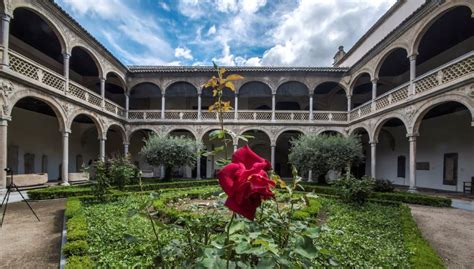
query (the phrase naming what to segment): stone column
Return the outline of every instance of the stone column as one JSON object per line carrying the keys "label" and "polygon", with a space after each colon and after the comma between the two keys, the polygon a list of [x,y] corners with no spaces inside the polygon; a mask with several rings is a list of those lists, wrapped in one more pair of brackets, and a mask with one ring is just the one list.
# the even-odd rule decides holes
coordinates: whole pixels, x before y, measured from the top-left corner
{"label": "stone column", "polygon": [[309,170],[308,175],[308,182],[312,182],[313,181],[312,178],[312,170]]}
{"label": "stone column", "polygon": [[275,152],[276,146],[277,145],[273,144],[271,146],[271,164],[273,169],[275,169]]}
{"label": "stone column", "polygon": [[72,56],[68,53],[63,53],[63,67],[64,65],[63,73],[65,80],[65,84],[64,91],[66,94],[69,88],[69,68],[70,56]]}
{"label": "stone column", "polygon": [[1,44],[3,48],[2,57],[2,61],[1,65],[9,67],[9,53],[8,55],[9,47],[9,33],[10,21],[11,17],[9,15],[5,14],[1,14],[1,29],[2,33],[1,35],[2,41],[1,39]]}
{"label": "stone column", "polygon": [[106,139],[105,138],[101,138],[99,139],[100,145],[99,159],[102,161],[105,161],[105,143]]}
{"label": "stone column", "polygon": [[374,79],[370,82],[372,82],[372,101],[374,101],[376,99],[377,95],[377,83],[378,79]]}
{"label": "stone column", "polygon": [[351,95],[347,95],[347,112],[350,112],[351,110]]}
{"label": "stone column", "polygon": [[310,94],[309,97],[309,120],[313,120],[313,94]]}
{"label": "stone column", "polygon": [[272,117],[271,117],[273,122],[274,120],[275,122],[275,118],[276,102],[276,94],[274,93],[272,93]]}
{"label": "stone column", "polygon": [[235,105],[234,112],[234,120],[237,121],[238,119],[238,95],[236,92],[235,96],[234,107]]}
{"label": "stone column", "polygon": [[409,56],[410,72],[410,76],[409,95],[414,95],[416,90],[415,87],[414,81],[416,77],[416,59],[417,55],[416,54],[412,54],[414,55]]}
{"label": "stone column", "polygon": [[125,97],[125,118],[128,119],[129,109],[129,97],[128,93],[124,93]]}
{"label": "stone column", "polygon": [[376,178],[376,147],[377,143],[378,142],[373,141],[369,142],[371,149],[371,171],[370,175],[372,178]]}
{"label": "stone column", "polygon": [[416,191],[416,141],[417,135],[410,134],[408,135],[407,135],[409,142],[409,191],[413,191],[412,192]]}
{"label": "stone column", "polygon": [[69,132],[65,130],[62,134],[63,141],[62,142],[63,149],[62,164],[62,168],[61,175],[62,181],[61,185],[69,186],[68,178],[69,174],[68,172],[69,162]]}
{"label": "stone column", "polygon": [[160,168],[160,175],[162,179],[165,177],[165,170],[163,165],[161,165]]}
{"label": "stone column", "polygon": [[6,188],[6,177],[8,176],[4,169],[7,168],[7,137],[8,121],[4,119],[0,119],[0,190],[2,190]]}
{"label": "stone column", "polygon": [[125,143],[123,144],[124,148],[124,155],[127,156],[129,152],[129,144],[127,143]]}
{"label": "stone column", "polygon": [[98,79],[100,79],[100,89],[102,101],[102,106],[104,109],[105,105],[105,85],[106,79],[102,77]]}
{"label": "stone column", "polygon": [[201,157],[199,154],[197,158],[196,169],[196,179],[201,179]]}
{"label": "stone column", "polygon": [[202,107],[202,102],[201,93],[198,93],[198,120],[201,121],[202,117],[202,110],[201,105]]}
{"label": "stone column", "polygon": [[238,144],[233,144],[233,152],[236,152],[238,148]]}
{"label": "stone column", "polygon": [[165,94],[162,94],[161,110],[161,119],[165,119]]}

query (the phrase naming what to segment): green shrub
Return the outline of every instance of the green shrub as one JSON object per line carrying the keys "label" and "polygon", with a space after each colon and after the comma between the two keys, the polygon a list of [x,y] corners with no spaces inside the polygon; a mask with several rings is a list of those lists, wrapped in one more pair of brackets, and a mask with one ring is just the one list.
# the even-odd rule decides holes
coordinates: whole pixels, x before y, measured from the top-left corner
{"label": "green shrub", "polygon": [[36,200],[53,199],[70,197],[91,194],[91,186],[54,186],[40,189],[29,190],[27,191],[29,199]]}
{"label": "green shrub", "polygon": [[373,191],[374,185],[374,179],[367,177],[363,177],[362,179],[358,179],[352,176],[348,178],[345,177],[336,181],[334,185],[338,190],[341,198],[347,202],[353,202],[358,204],[362,204],[366,202]]}
{"label": "green shrub", "polygon": [[306,201],[306,207],[298,210],[295,210],[292,217],[298,220],[304,220],[310,217],[315,217],[319,212],[322,206],[321,202],[317,199],[308,198],[304,201]]}
{"label": "green shrub", "polygon": [[124,190],[125,185],[133,183],[133,179],[137,176],[137,170],[136,166],[132,164],[128,158],[123,156],[120,156],[110,160],[109,163],[108,175],[110,179],[110,183],[115,186],[120,190]]}
{"label": "green shrub", "polygon": [[374,190],[376,192],[393,192],[395,188],[391,181],[386,179],[378,179],[375,181]]}
{"label": "green shrub", "polygon": [[110,185],[109,178],[107,174],[106,163],[101,160],[95,162],[95,176],[96,184],[92,185],[92,189],[93,193],[97,198],[97,199],[102,200],[104,196],[107,192]]}
{"label": "green shrub", "polygon": [[74,241],[70,241],[65,244],[63,248],[63,252],[66,257],[73,256],[73,255],[80,256],[86,255],[88,251],[89,247],[87,241],[83,240],[78,240]]}
{"label": "green shrub", "polygon": [[69,219],[66,224],[67,230],[67,241],[83,240],[87,239],[87,224],[85,216],[82,214],[78,214]]}
{"label": "green shrub", "polygon": [[409,259],[411,267],[417,269],[428,268],[432,269],[441,268],[445,268],[441,259],[425,239],[423,238],[421,233],[412,217],[411,212],[409,207],[405,205],[400,205],[400,214],[402,226],[404,243],[406,248],[410,251],[410,257]]}
{"label": "green shrub", "polygon": [[81,209],[81,202],[77,199],[68,199],[66,203],[65,215],[67,219],[71,218],[77,214],[78,214]]}
{"label": "green shrub", "polygon": [[93,268],[93,264],[89,256],[76,256],[74,255],[69,257],[68,256],[65,268],[68,269],[89,269]]}
{"label": "green shrub", "polygon": [[432,206],[437,207],[451,207],[451,199],[442,197],[432,196],[420,194],[418,193],[402,192],[384,193],[376,192],[371,195],[372,198],[383,200],[397,201],[410,204],[415,204]]}

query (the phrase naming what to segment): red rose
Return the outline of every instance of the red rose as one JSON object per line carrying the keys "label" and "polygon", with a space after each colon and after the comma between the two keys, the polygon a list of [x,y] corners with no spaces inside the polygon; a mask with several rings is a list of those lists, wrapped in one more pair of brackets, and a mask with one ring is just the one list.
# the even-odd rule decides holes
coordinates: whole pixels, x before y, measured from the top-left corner
{"label": "red rose", "polygon": [[252,151],[248,146],[244,146],[236,151],[232,157],[232,162],[219,171],[217,175],[220,184],[224,191],[228,196],[225,205],[231,210],[251,220],[255,218],[256,209],[260,206],[262,201],[274,197],[274,195],[271,190],[275,185],[273,181],[269,179],[267,171],[271,169],[271,164],[266,160],[262,158]]}

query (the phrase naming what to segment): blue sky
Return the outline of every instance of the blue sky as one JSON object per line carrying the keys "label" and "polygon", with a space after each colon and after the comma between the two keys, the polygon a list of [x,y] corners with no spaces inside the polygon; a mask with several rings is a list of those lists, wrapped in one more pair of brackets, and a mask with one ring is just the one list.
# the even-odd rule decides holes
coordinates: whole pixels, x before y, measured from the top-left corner
{"label": "blue sky", "polygon": [[220,65],[281,66],[330,66],[334,55],[339,45],[345,45],[346,52],[375,22],[396,0],[207,0],[55,0],[63,8],[125,64],[130,65],[211,65],[213,60]]}

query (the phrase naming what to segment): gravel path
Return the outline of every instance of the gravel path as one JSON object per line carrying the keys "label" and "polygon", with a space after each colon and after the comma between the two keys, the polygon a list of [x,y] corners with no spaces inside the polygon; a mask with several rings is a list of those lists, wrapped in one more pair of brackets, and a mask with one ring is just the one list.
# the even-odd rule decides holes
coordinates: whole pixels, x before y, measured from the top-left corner
{"label": "gravel path", "polygon": [[65,199],[59,200],[50,200],[46,201],[30,202],[30,203],[42,222],[38,222],[32,213],[24,202],[20,202],[9,204],[3,226],[0,230],[0,268],[58,268],[59,264],[59,259],[62,227],[63,223],[63,215],[65,204]]}
{"label": "gravel path", "polygon": [[465,268],[474,269],[474,212],[460,209],[448,208],[440,208],[410,205],[410,207],[415,220],[423,235],[430,243],[442,258],[448,268]]}

